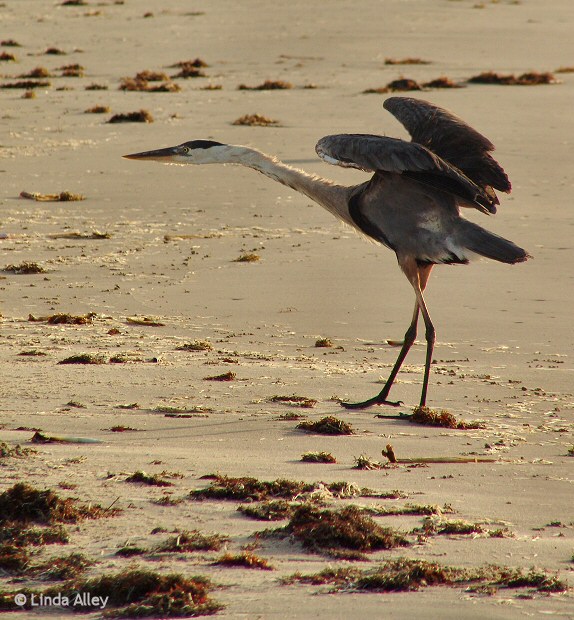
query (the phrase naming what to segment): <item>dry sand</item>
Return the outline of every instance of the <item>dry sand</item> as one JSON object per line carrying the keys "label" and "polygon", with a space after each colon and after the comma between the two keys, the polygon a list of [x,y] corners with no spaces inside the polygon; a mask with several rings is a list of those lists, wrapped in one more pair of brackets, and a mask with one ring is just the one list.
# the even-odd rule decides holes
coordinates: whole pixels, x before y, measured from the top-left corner
{"label": "dry sand", "polygon": [[[431,278],[427,300],[438,334],[428,403],[469,421],[483,420],[485,429],[468,431],[435,429],[372,416],[393,409],[346,413],[333,398],[361,398],[378,391],[398,351],[386,341],[401,339],[411,314],[412,292],[389,251],[365,242],[307,199],[246,169],[213,166],[184,169],[122,160],[120,155],[201,138],[251,145],[314,173],[355,184],[365,175],[326,166],[315,158],[314,143],[328,133],[365,132],[407,137],[402,127],[381,107],[385,96],[360,94],[402,76],[425,81],[444,75],[459,82],[488,69],[499,72],[555,71],[574,62],[572,0],[500,2],[429,0],[263,2],[112,0],[65,7],[53,0],[6,0],[0,3],[0,38],[17,40],[22,47],[1,47],[18,61],[0,63],[3,85],[41,65],[57,76],[27,100],[22,90],[0,89],[2,128],[0,139],[2,265],[39,262],[48,272],[35,275],[3,274],[0,281],[1,442],[28,446],[34,426],[46,434],[97,439],[100,443],[38,445],[36,456],[0,462],[0,491],[20,482],[122,509],[122,515],[73,527],[67,548],[42,550],[42,557],[78,550],[99,562],[87,573],[94,576],[131,565],[113,553],[126,543],[149,547],[159,540],[152,528],[193,529],[230,535],[228,550],[235,553],[266,526],[236,513],[237,502],[185,502],[164,508],[150,502],[165,491],[124,482],[135,471],[182,473],[169,490],[176,498],[208,483],[198,478],[207,473],[328,482],[342,480],[377,489],[405,491],[410,502],[453,506],[454,518],[510,530],[512,537],[435,536],[410,548],[370,554],[369,567],[399,555],[470,568],[490,563],[555,571],[572,584],[572,448],[573,370],[572,290],[574,76],[557,72],[560,84],[531,87],[484,85],[414,94],[454,111],[490,138],[514,185],[495,218],[466,215],[529,249],[535,259],[514,267],[481,260],[467,267],[438,267]],[[274,572],[212,567],[215,552],[136,560],[138,566],[207,576],[222,586],[213,596],[226,605],[220,618],[465,618],[574,617],[570,594],[522,597],[515,590],[482,597],[457,588],[429,588],[405,594],[329,593],[319,586],[279,585],[280,577],[351,564],[304,552],[299,544],[263,539],[255,551],[276,567]],[[177,72],[168,65],[200,57],[208,63],[206,78],[179,80],[180,93],[120,92],[120,80],[144,70]],[[388,442],[399,457],[492,456],[500,462],[359,470],[353,464],[361,453],[377,460]],[[295,410],[314,420],[332,414],[351,422],[358,434],[348,437],[306,435],[278,416]],[[418,401],[425,344],[417,342],[391,395],[404,401],[407,414]],[[124,364],[57,365],[63,358],[80,353],[132,356]],[[27,320],[61,312],[98,315],[90,325],[52,325]],[[37,202],[18,197],[21,191],[50,194],[67,190],[86,196],[83,202]],[[110,115],[143,109],[154,115],[154,123],[107,124]],[[268,401],[271,396],[294,394],[318,400],[308,411]],[[264,92],[236,90],[239,84],[257,85],[268,79],[291,81],[293,89]],[[240,127],[231,122],[254,112],[280,121],[279,127]],[[422,517],[377,518],[377,522],[409,531],[421,525]],[[331,451],[337,465],[302,464],[302,452]],[[386,58],[420,57],[432,64],[407,66],[384,65]],[[77,62],[86,69],[83,77],[60,77],[59,67]],[[176,347],[194,340],[210,341],[212,351],[186,352]],[[132,316],[153,316],[165,326],[136,326],[125,321]],[[165,406],[178,412],[204,407],[195,417],[165,417]],[[234,382],[208,382],[205,376],[236,372]],[[233,262],[246,251],[259,254],[259,263]],[[66,234],[108,233],[109,239],[80,239]],[[94,105],[110,106],[109,114],[85,114]],[[333,348],[315,348],[319,337],[331,338]],[[137,432],[111,432],[116,424],[136,428]],[[59,47],[66,55],[44,55],[48,47]],[[2,587],[20,587],[3,576]],[[108,90],[85,90],[95,82]]]}

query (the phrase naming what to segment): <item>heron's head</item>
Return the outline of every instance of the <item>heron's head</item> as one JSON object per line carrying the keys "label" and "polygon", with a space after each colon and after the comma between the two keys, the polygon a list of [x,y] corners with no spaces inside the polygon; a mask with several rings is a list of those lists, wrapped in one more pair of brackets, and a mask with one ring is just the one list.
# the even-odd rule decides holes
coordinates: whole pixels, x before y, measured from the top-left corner
{"label": "heron's head", "polygon": [[122,157],[129,159],[148,161],[158,161],[163,163],[180,164],[196,164],[223,163],[226,151],[229,150],[227,146],[218,142],[207,140],[192,140],[176,146],[126,155]]}

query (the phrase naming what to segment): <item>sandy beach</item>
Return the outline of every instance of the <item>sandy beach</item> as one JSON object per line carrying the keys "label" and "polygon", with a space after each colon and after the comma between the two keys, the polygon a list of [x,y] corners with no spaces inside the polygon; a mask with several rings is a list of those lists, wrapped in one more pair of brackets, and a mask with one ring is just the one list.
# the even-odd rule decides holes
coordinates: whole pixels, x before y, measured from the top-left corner
{"label": "sandy beach", "polygon": [[[215,618],[437,618],[574,617],[572,592],[465,582],[435,585],[426,579],[404,592],[364,591],[352,580],[344,584],[287,582],[293,574],[312,575],[329,568],[367,573],[397,558],[472,571],[493,565],[574,585],[573,455],[574,365],[573,295],[574,75],[574,5],[569,1],[384,0],[270,3],[260,1],[103,1],[4,0],[0,5],[0,249],[0,494],[20,483],[108,509],[102,518],[65,523],[68,544],[30,547],[30,563],[15,570],[2,562],[4,517],[0,513],[0,610],[13,593],[66,586],[29,567],[75,552],[92,562],[78,577],[92,579],[136,569],[210,579],[209,597],[220,605]],[[371,133],[408,139],[407,131],[381,105],[390,94],[417,97],[451,110],[491,140],[513,186],[493,218],[466,208],[464,216],[528,249],[533,258],[514,267],[482,259],[465,266],[437,266],[424,293],[437,333],[427,405],[451,413],[468,428],[444,428],[413,424],[408,419],[420,397],[425,349],[423,327],[391,393],[404,406],[345,411],[338,401],[367,398],[379,391],[393,365],[412,312],[413,292],[389,249],[367,242],[308,198],[240,166],[167,166],[123,160],[122,155],[202,139],[251,146],[304,170],[351,185],[367,179],[366,173],[326,165],[313,150],[320,137],[335,133]],[[289,519],[257,522],[236,509],[254,499],[195,499],[192,491],[214,486],[209,476],[296,481],[314,486],[289,498],[292,510],[307,502],[333,512],[358,505],[376,525],[401,532],[407,542],[393,549],[363,550],[361,559],[305,546],[290,529],[271,536],[257,533],[290,525]],[[162,552],[158,546],[169,537],[194,530],[224,538],[213,550]],[[468,82],[483,72],[515,76],[552,73],[551,83],[527,86]],[[443,76],[460,87],[365,95],[403,77],[424,84]],[[354,434],[325,436],[297,428],[330,415],[349,424]],[[267,561],[273,571],[215,564],[222,556],[248,553]],[[14,617],[72,616],[72,609],[25,605]],[[145,110],[154,122],[109,122],[113,116]],[[124,86],[143,71],[165,74],[132,90]],[[336,463],[311,463],[300,460],[306,452],[330,452]],[[197,77],[175,77],[184,61],[200,60]],[[266,126],[237,125],[236,120],[257,113],[272,122]],[[143,472],[171,486],[127,482],[135,472]],[[439,530],[444,523],[469,525],[467,534]],[[63,192],[81,196],[83,200],[37,200]],[[381,453],[390,443],[400,462],[391,465]],[[132,558],[116,555],[125,546],[145,550]],[[66,441],[33,444],[34,433]],[[102,363],[60,363],[74,355]],[[290,88],[254,89],[269,80]],[[346,482],[347,495],[332,491],[335,482]],[[56,321],[57,314],[77,318],[75,325]],[[406,514],[413,504],[435,509]],[[389,497],[365,497],[364,487]],[[95,607],[82,618],[103,617]]]}

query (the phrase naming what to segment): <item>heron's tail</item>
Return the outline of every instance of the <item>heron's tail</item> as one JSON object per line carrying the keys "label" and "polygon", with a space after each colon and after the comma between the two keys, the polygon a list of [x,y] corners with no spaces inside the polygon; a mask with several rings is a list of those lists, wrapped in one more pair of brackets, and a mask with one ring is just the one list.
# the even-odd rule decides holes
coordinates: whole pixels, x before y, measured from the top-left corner
{"label": "heron's tail", "polygon": [[459,229],[458,241],[467,249],[481,256],[505,263],[512,264],[524,261],[531,257],[527,251],[513,243],[513,242],[491,232],[467,220],[462,220],[462,225]]}

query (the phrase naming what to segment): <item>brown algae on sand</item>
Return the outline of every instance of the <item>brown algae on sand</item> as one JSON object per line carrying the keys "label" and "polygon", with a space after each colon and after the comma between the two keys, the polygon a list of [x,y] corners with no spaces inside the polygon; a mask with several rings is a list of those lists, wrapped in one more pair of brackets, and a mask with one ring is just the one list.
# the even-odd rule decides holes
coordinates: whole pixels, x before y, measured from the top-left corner
{"label": "brown algae on sand", "polygon": [[488,71],[479,74],[468,79],[468,83],[475,84],[519,85],[527,85],[558,84],[559,80],[550,72],[529,72],[521,74],[517,76],[513,74],[500,74],[492,71]]}
{"label": "brown algae on sand", "polygon": [[45,322],[49,324],[62,324],[79,325],[92,324],[94,319],[97,315],[93,311],[84,315],[73,315],[69,313],[57,313],[53,315],[39,317],[29,314],[28,321],[33,322]]}
{"label": "brown algae on sand", "polygon": [[164,542],[159,544],[155,549],[156,552],[165,553],[176,553],[202,551],[218,551],[229,541],[229,537],[218,534],[204,534],[197,530],[183,531],[169,538]]}
{"label": "brown algae on sand", "polygon": [[263,83],[257,86],[248,86],[244,84],[241,84],[238,86],[238,90],[250,90],[254,91],[273,90],[281,90],[290,89],[294,87],[291,83],[281,80],[265,80]]}
{"label": "brown algae on sand", "polygon": [[333,416],[327,416],[315,422],[305,421],[298,424],[297,428],[311,433],[327,435],[351,435],[355,433],[351,425]]}
{"label": "brown algae on sand", "polygon": [[230,371],[225,373],[217,375],[204,377],[204,380],[209,381],[213,381],[228,382],[236,380],[236,373]]}
{"label": "brown algae on sand", "polygon": [[234,262],[248,263],[257,262],[260,260],[260,256],[254,253],[243,253],[245,254],[241,254],[238,258],[233,261]]}
{"label": "brown algae on sand", "polygon": [[232,124],[242,126],[275,126],[279,125],[279,121],[270,118],[260,114],[254,113],[256,114],[246,114],[236,119]]}
{"label": "brown algae on sand", "polygon": [[59,365],[66,364],[76,364],[93,365],[106,364],[107,362],[106,357],[100,354],[82,353],[80,354],[72,355],[58,362]]}
{"label": "brown algae on sand", "polygon": [[315,551],[329,549],[349,549],[363,552],[398,547],[410,546],[410,542],[399,532],[390,528],[381,527],[361,509],[355,506],[348,506],[339,510],[330,510],[307,504],[298,506],[284,531],[302,543],[304,547]]}
{"label": "brown algae on sand", "polygon": [[253,519],[263,521],[276,521],[290,518],[293,513],[294,507],[291,503],[285,500],[280,499],[278,500],[273,500],[260,502],[256,504],[241,505],[236,509],[246,516]]}
{"label": "brown algae on sand", "polygon": [[301,461],[309,463],[325,463],[332,464],[337,462],[335,457],[330,453],[322,451],[323,452],[308,452],[301,455]]}
{"label": "brown algae on sand", "polygon": [[10,264],[4,267],[2,271],[15,274],[33,274],[46,273],[47,271],[44,267],[39,264],[35,262],[30,261],[26,261],[19,264]]}
{"label": "brown algae on sand", "polygon": [[45,194],[34,192],[34,193],[23,191],[19,193],[21,198],[29,199],[41,202],[57,202],[80,201],[85,200],[85,196],[67,191],[63,191],[55,194]]}
{"label": "brown algae on sand", "polygon": [[26,590],[28,597],[24,606],[17,606],[13,599],[13,592],[0,591],[0,609],[7,611],[32,608],[31,602],[33,594],[39,600],[40,595],[67,597],[70,601],[74,601],[78,592],[89,595],[89,601],[95,601],[93,609],[80,602],[72,605],[72,610],[82,613],[101,610],[101,600],[106,600],[106,614],[115,617],[192,617],[204,615],[211,615],[222,609],[222,605],[213,600],[210,595],[211,584],[208,579],[201,577],[184,577],[178,574],[161,574],[151,571],[137,568],[87,579],[74,579],[56,587],[51,587],[41,592],[37,590]]}
{"label": "brown algae on sand", "polygon": [[153,116],[146,109],[141,109],[141,110],[129,113],[122,113],[113,115],[107,122],[112,123],[139,122],[150,123],[154,122]]}
{"label": "brown algae on sand", "polygon": [[163,478],[158,474],[149,475],[144,472],[140,470],[135,472],[126,478],[125,481],[131,483],[137,483],[152,486],[166,487],[173,486],[173,483],[168,481]]}
{"label": "brown algae on sand", "polygon": [[189,494],[191,498],[200,500],[209,499],[220,499],[248,501],[260,501],[272,498],[293,499],[300,494],[314,489],[314,485],[302,482],[283,479],[278,479],[274,481],[263,481],[250,477],[231,477],[219,475],[213,475],[210,485],[203,489],[192,490]]}
{"label": "brown algae on sand", "polygon": [[477,429],[485,427],[480,422],[471,422],[457,421],[454,415],[446,410],[434,410],[425,406],[418,406],[413,409],[413,414],[407,417],[410,422],[417,424],[464,430],[471,429]]}
{"label": "brown algae on sand", "polygon": [[288,405],[296,407],[307,408],[313,408],[317,404],[317,400],[309,397],[295,395],[287,396],[278,395],[274,395],[267,400],[273,403],[279,403]]}
{"label": "brown algae on sand", "polygon": [[62,523],[75,523],[87,519],[96,519],[111,516],[117,513],[117,510],[107,510],[98,505],[92,503],[85,505],[80,504],[74,499],[63,499],[51,490],[38,490],[25,483],[18,483],[0,494],[0,524],[5,524],[11,522],[31,522],[47,524]]}
{"label": "brown algae on sand", "polygon": [[241,553],[235,554],[226,553],[212,563],[215,566],[234,567],[238,567],[251,569],[270,570],[274,570],[267,560],[256,555],[248,551],[242,551]]}

